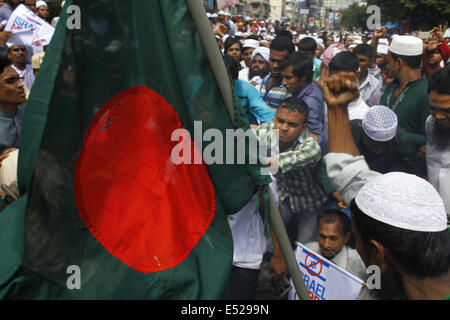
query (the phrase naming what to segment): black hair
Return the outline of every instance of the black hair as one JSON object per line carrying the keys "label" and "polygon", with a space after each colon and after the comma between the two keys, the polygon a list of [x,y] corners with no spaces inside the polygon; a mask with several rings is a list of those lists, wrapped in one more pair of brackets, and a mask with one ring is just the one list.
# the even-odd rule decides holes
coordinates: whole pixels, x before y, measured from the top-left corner
{"label": "black hair", "polygon": [[337,222],[335,221],[340,221],[341,223],[342,229],[342,233],[344,236],[348,233],[351,233],[351,222],[349,218],[342,212],[336,209],[331,209],[324,212],[320,213],[317,221],[319,227],[319,225],[321,220],[322,220],[326,223],[331,224]]}
{"label": "black hair", "polygon": [[340,72],[340,71],[351,72],[355,72],[358,70],[359,66],[359,61],[355,53],[353,53],[349,51],[344,51],[335,55],[334,57],[329,64],[329,71]]}
{"label": "black hair", "polygon": [[2,47],[1,49],[0,47],[0,73],[3,73],[4,69],[12,64],[11,60],[8,57],[8,53],[7,49]]}
{"label": "black hair", "polygon": [[239,62],[234,59],[234,58],[230,56],[225,54],[223,58],[226,66],[231,76],[232,80],[234,80],[238,79],[239,71]]}
{"label": "black hair", "polygon": [[443,94],[450,95],[450,67],[448,66],[434,72],[431,77],[429,81],[429,92],[433,91],[439,94]]}
{"label": "black hair", "polygon": [[293,71],[294,75],[300,79],[306,76],[306,82],[311,84],[313,77],[313,61],[310,57],[305,54],[297,52],[294,52],[285,60],[281,62],[279,67],[281,71],[289,67],[289,66],[293,66]]}
{"label": "black hair", "polygon": [[309,115],[309,108],[306,102],[301,99],[299,99],[295,97],[289,97],[284,100],[280,103],[279,108],[283,108],[287,109],[292,112],[298,111],[299,112],[304,115],[305,119],[307,119]]}
{"label": "black hair", "polygon": [[259,39],[257,35],[251,34],[253,35],[250,35],[245,39],[249,40],[247,39],[258,40],[259,42]]}
{"label": "black hair", "polygon": [[13,46],[17,46],[24,47],[27,51],[28,53],[28,49],[26,45],[22,44],[15,44],[11,45],[8,49],[9,53],[11,53],[11,51],[13,47]]}
{"label": "black hair", "polygon": [[224,45],[224,52],[226,53],[229,48],[235,44],[238,43],[240,47],[240,48],[242,52],[242,45],[240,41],[241,40],[236,39],[232,37],[228,37],[225,42]]}
{"label": "black hair", "polygon": [[410,68],[415,69],[420,69],[422,64],[422,55],[414,56],[405,56],[396,54],[392,52],[390,52],[391,55],[394,61],[399,61],[397,60],[402,59]]}
{"label": "black hair", "polygon": [[283,36],[278,36],[271,42],[270,49],[270,50],[281,51],[288,50],[289,54],[295,52],[295,46],[291,39],[287,37]]}
{"label": "black hair", "polygon": [[352,200],[350,208],[352,213],[355,226],[359,232],[365,247],[370,248],[370,240],[376,240],[389,250],[392,256],[409,274],[420,278],[437,277],[448,274],[450,266],[450,233],[448,229],[440,232],[424,232],[414,231],[398,228],[384,223],[374,219],[363,213],[358,207],[355,200]]}
{"label": "black hair", "polygon": [[357,55],[363,55],[369,58],[370,61],[372,61],[374,57],[374,50],[372,46],[367,44],[358,44],[354,49],[353,53]]}
{"label": "black hair", "polygon": [[298,47],[299,51],[310,52],[314,54],[317,48],[317,41],[310,37],[305,37],[298,43]]}
{"label": "black hair", "polygon": [[292,39],[292,35],[291,31],[290,31],[286,29],[282,29],[279,34],[279,36],[286,37],[290,39]]}

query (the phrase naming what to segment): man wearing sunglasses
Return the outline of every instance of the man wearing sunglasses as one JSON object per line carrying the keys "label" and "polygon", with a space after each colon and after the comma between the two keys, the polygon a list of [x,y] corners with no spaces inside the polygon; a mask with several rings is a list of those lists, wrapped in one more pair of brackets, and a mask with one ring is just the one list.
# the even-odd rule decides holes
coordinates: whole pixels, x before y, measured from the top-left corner
{"label": "man wearing sunglasses", "polygon": [[17,148],[19,144],[19,140],[21,124],[21,118],[19,110],[19,106],[26,102],[26,95],[22,78],[17,73],[11,65],[9,60],[5,58],[0,58],[0,154],[11,148]]}

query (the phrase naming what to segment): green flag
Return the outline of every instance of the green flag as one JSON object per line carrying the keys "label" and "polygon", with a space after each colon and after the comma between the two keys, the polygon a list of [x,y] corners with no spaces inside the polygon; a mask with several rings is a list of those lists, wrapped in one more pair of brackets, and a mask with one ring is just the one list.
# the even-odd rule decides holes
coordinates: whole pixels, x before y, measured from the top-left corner
{"label": "green flag", "polygon": [[[191,16],[184,0],[135,0],[67,1],[26,107],[19,156],[18,179],[22,197],[0,214],[0,299],[226,299],[232,261],[233,245],[226,215],[235,213],[245,206],[260,187],[270,182],[267,176],[260,175],[260,165],[239,164],[174,164],[170,154],[180,142],[170,138],[175,130],[186,129],[194,138],[196,129],[194,121],[201,121],[201,133],[214,127],[225,135],[226,129],[249,128],[239,103],[235,103],[235,124],[230,120]],[[69,30],[65,23],[69,16],[65,9],[76,4],[81,11],[81,29]],[[201,156],[206,146],[195,145],[192,140],[182,140]]]}

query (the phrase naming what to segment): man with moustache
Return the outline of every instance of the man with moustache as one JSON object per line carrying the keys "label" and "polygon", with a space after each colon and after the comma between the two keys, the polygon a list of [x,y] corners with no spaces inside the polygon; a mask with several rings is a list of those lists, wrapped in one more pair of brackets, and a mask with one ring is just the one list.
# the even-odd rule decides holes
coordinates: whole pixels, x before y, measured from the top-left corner
{"label": "man with moustache", "polygon": [[428,172],[428,180],[435,188],[439,193],[443,199],[447,214],[450,215],[450,67],[448,67],[435,71],[430,80],[430,105],[431,115],[428,117],[426,125],[427,138],[426,153],[426,160]]}
{"label": "man with moustache", "polygon": [[329,141],[330,153],[324,157],[328,175],[346,203],[351,203],[350,207],[352,216],[352,230],[355,235],[357,250],[366,266],[377,265],[380,269],[380,289],[371,289],[372,295],[380,299],[439,300],[450,300],[450,234],[447,223],[447,217],[442,199],[430,183],[414,175],[398,172],[392,172],[384,175],[370,170],[353,140],[349,123],[347,105],[359,95],[355,73],[333,75],[324,82],[324,96],[328,106],[329,128]]}
{"label": "man with moustache", "polygon": [[351,248],[347,245],[350,239],[351,233],[351,222],[345,213],[335,209],[330,209],[320,214],[318,220],[318,237],[317,241],[305,244],[306,247],[321,255],[345,270],[346,270],[361,279],[366,278],[366,268],[359,255],[356,250]]}
{"label": "man with moustache", "polygon": [[253,51],[251,59],[251,64],[249,72],[249,82],[259,91],[262,81],[269,73],[269,67],[270,49],[265,47],[259,47]]}
{"label": "man with moustache", "polygon": [[405,131],[408,139],[412,141],[416,147],[417,151],[426,144],[425,129],[426,120],[430,113],[428,93],[428,83],[425,76],[421,74],[421,67],[423,48],[423,43],[421,39],[411,36],[394,36],[389,48],[387,59],[387,69],[390,75],[394,80],[392,84],[387,87],[381,99],[380,104],[391,108],[397,115],[399,128]]}
{"label": "man with moustache", "polygon": [[295,51],[295,46],[290,38],[282,36],[279,36],[273,40],[270,47],[270,60],[269,58],[270,73],[263,79],[260,90],[260,93],[267,105],[276,112],[281,102],[289,96],[287,89],[283,86],[281,72],[279,68],[280,63],[288,57],[292,53]]}
{"label": "man with moustache", "polygon": [[246,39],[243,44],[242,47],[242,58],[245,63],[245,67],[241,70],[239,72],[239,79],[242,80],[249,82],[250,78],[249,73],[251,65],[252,55],[253,51],[260,46],[259,41],[258,41],[254,39]]}
{"label": "man with moustache", "polygon": [[28,59],[28,55],[27,48],[23,45],[17,44],[13,44],[9,49],[9,53],[8,58],[12,61],[12,66],[19,75],[20,77],[24,78],[24,82],[26,89],[31,90],[33,84],[35,79],[33,69],[31,64],[27,64]]}

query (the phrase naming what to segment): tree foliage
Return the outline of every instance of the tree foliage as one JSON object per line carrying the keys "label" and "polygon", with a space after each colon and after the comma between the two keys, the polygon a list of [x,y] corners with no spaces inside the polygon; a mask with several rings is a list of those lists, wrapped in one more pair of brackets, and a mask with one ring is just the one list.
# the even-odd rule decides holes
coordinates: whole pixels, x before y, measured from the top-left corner
{"label": "tree foliage", "polygon": [[352,4],[346,9],[342,10],[341,15],[340,22],[340,26],[352,29],[353,27],[357,28],[366,26],[366,21],[368,17],[366,4],[361,6],[356,2]]}
{"label": "tree foliage", "polygon": [[367,5],[360,6],[356,1],[349,8],[342,10],[340,22],[340,25],[346,28],[366,28],[366,22],[370,15],[366,12],[368,6],[375,5],[379,6],[381,10],[381,23],[385,24],[388,22],[402,22],[408,20],[412,28],[426,30],[426,28],[431,28],[440,24],[444,25],[450,21],[450,0],[368,0]]}
{"label": "tree foliage", "polygon": [[382,24],[389,21],[394,22],[398,22],[407,19],[420,24],[427,24],[435,27],[438,24],[444,24],[450,20],[450,1],[446,0],[398,0],[394,1],[390,0],[368,0],[368,5],[377,5],[381,8],[382,18],[381,16]]}

